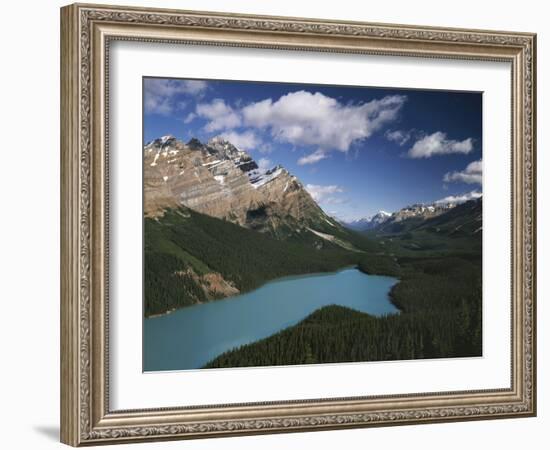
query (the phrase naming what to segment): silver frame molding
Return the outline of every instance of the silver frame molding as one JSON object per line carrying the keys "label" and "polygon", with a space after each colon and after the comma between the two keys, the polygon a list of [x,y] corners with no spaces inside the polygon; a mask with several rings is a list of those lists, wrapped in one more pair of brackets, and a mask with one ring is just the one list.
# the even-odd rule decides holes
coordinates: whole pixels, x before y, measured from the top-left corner
{"label": "silver frame molding", "polygon": [[[320,430],[343,428],[534,416],[536,412],[536,129],[536,34],[524,33],[395,25],[220,13],[75,4],[61,8],[61,408],[61,441],[74,446],[157,440]],[[109,44],[114,40],[122,40],[314,51],[510,62],[512,69],[512,150],[512,299],[512,332],[511,385],[509,389],[306,400],[148,410],[113,411],[109,408],[108,367],[108,158],[108,80]]]}

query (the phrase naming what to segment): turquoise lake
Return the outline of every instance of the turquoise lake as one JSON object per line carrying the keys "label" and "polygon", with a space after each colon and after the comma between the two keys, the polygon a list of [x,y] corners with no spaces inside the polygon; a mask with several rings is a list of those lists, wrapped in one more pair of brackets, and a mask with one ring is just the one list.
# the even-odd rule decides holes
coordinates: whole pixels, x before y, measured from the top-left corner
{"label": "turquoise lake", "polygon": [[348,268],[337,272],[281,278],[270,282],[251,292],[225,299],[183,308],[166,315],[145,319],[143,326],[143,371],[154,371],[198,369],[217,356],[233,348],[265,338],[297,323],[319,308],[334,304],[348,307],[377,316],[399,312],[389,300],[389,291],[398,280],[392,277],[367,275],[354,268]]}

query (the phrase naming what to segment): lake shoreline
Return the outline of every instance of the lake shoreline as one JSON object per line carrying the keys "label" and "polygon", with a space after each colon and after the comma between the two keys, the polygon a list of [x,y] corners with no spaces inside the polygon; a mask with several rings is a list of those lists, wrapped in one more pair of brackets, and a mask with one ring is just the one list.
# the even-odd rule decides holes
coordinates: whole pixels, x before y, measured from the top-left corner
{"label": "lake shoreline", "polygon": [[397,279],[397,281],[391,288],[388,294],[389,302],[400,312],[398,313],[403,313],[404,311],[403,307],[397,301],[394,295],[394,291],[398,284],[402,282],[402,280],[400,277],[388,275],[381,273],[374,272],[370,272],[366,270],[359,265],[355,267],[361,272],[367,275],[388,276]]}
{"label": "lake shoreline", "polygon": [[342,267],[336,270],[323,272],[310,272],[301,274],[287,275],[268,280],[261,284],[248,290],[242,290],[237,294],[230,296],[218,298],[212,298],[205,302],[198,302],[193,304],[185,305],[175,308],[173,308],[167,311],[150,315],[144,315],[144,320],[157,318],[167,316],[177,311],[194,307],[198,305],[215,302],[237,297],[244,294],[248,293],[274,282],[297,279],[314,276],[329,276],[333,274],[336,274],[342,271],[354,268],[367,275],[388,276],[391,275],[368,273],[362,270],[361,269],[358,264],[351,264]]}

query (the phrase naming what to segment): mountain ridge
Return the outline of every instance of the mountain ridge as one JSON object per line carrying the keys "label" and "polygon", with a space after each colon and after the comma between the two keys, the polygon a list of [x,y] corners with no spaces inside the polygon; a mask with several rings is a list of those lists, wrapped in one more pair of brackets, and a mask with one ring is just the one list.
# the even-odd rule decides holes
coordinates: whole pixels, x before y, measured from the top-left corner
{"label": "mountain ridge", "polygon": [[376,227],[390,218],[393,214],[382,210],[379,210],[376,214],[351,221],[347,222],[342,222],[344,226],[356,231],[364,231],[369,230]]}
{"label": "mountain ridge", "polygon": [[392,228],[396,229],[401,227],[401,222],[409,222],[413,221],[419,224],[423,221],[439,216],[453,209],[457,206],[467,202],[448,202],[444,203],[438,202],[430,203],[417,203],[406,206],[392,213],[381,211],[373,215],[348,222],[344,221],[341,222],[344,226],[350,229],[361,232],[372,231],[380,231]]}

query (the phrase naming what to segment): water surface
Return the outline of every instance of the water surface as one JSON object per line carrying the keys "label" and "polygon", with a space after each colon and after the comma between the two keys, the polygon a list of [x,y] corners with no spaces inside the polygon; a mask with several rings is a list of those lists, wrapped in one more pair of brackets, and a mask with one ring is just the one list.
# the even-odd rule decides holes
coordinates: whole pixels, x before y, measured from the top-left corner
{"label": "water surface", "polygon": [[198,369],[217,356],[233,348],[265,338],[299,322],[314,311],[328,305],[335,304],[348,307],[377,316],[399,312],[389,300],[389,290],[399,280],[385,276],[367,275],[353,267],[336,272],[323,274],[313,274],[283,278],[272,281],[251,292],[225,299],[183,308],[167,315],[145,319],[143,331],[143,371]]}

